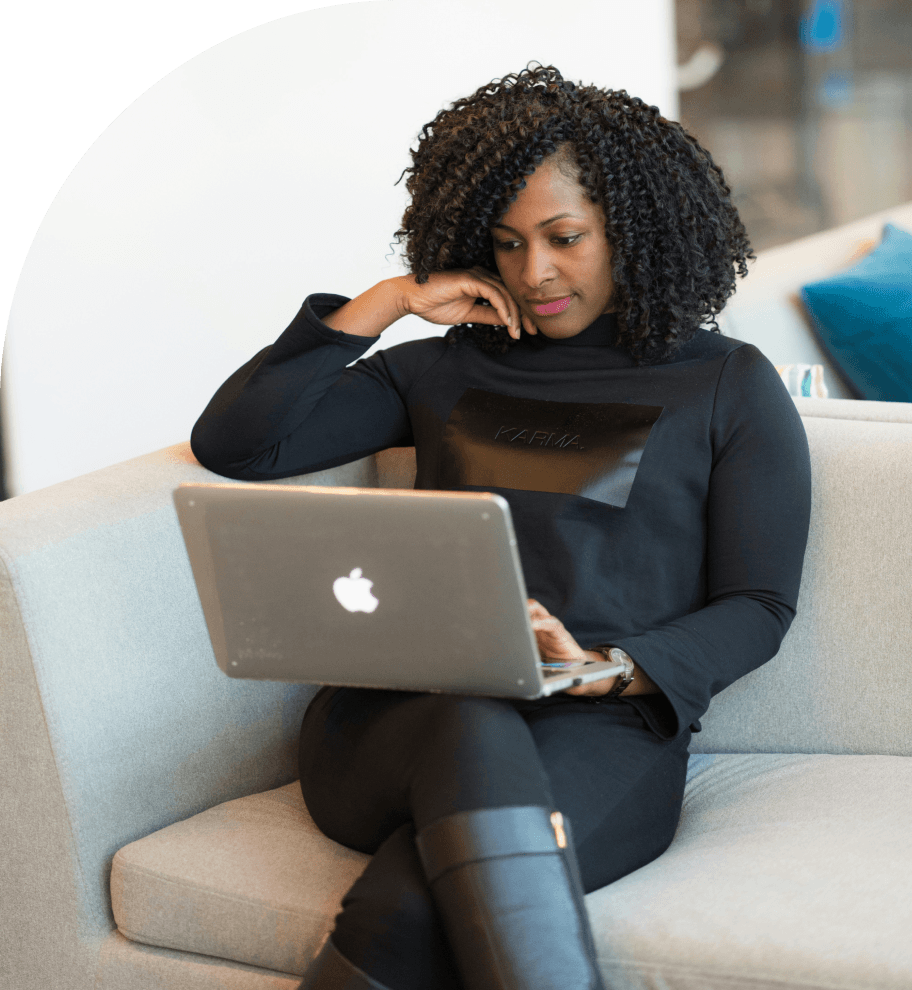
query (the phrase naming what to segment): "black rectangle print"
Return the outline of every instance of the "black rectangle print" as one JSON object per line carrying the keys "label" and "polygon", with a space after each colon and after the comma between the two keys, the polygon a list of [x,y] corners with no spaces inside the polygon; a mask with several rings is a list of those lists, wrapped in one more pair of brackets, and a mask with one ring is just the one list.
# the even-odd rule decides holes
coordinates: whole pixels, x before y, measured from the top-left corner
{"label": "black rectangle print", "polygon": [[622,508],[626,505],[649,434],[664,407],[623,403],[562,402],[512,397],[475,388],[466,389],[454,407],[443,429],[439,477],[442,487],[471,486],[572,494]]}

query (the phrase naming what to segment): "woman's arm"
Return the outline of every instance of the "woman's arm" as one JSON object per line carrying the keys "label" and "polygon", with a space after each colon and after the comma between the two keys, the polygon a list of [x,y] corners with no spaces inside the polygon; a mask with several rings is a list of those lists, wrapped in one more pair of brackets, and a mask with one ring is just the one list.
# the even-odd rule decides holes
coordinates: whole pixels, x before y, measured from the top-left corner
{"label": "woman's arm", "polygon": [[[341,464],[387,446],[410,444],[407,416],[402,399],[381,360],[346,373],[346,366],[363,354],[380,334],[402,316],[402,288],[399,279],[387,279],[374,286],[353,300],[332,294],[309,295],[294,320],[273,345],[262,350],[225,381],[206,408],[191,432],[191,448],[201,464],[219,473],[243,480],[275,479],[331,467],[330,459],[342,457]],[[350,418],[355,406],[364,426],[356,425]],[[327,396],[332,400],[320,414],[315,411]],[[319,422],[328,415],[332,423]]]}
{"label": "woman's arm", "polygon": [[[427,282],[419,285],[412,275],[387,279],[328,315],[328,326],[354,335],[375,337],[394,322],[407,314],[417,315],[430,322],[443,325],[473,322],[507,326],[512,337],[519,338],[521,316],[518,305],[507,292],[500,278],[477,266],[471,270],[456,269],[433,274]],[[522,325],[527,327],[530,333],[537,333],[537,329],[524,317]],[[478,298],[486,299],[486,304],[478,304]]]}
{"label": "woman's arm", "polygon": [[415,314],[432,323],[445,325],[472,322],[507,325],[519,336],[520,311],[497,277],[481,269],[436,272],[421,286],[412,275],[385,279],[354,299],[330,294],[310,295],[291,324],[271,346],[262,350],[224,382],[199,418],[191,434],[191,449],[201,464],[218,473],[240,480],[270,480],[321,470],[355,460],[390,446],[410,446],[414,443],[406,403],[409,388],[446,350],[442,338],[404,344],[356,362],[387,327],[406,314]]}
{"label": "woman's arm", "polygon": [[[658,694],[661,690],[648,676],[632,657],[634,661],[633,679],[619,695],[623,697]],[[615,677],[580,685],[574,688],[567,689],[565,693],[574,695],[599,696],[609,693],[614,687],[618,680],[620,675]],[[601,652],[593,650],[582,651],[587,659],[593,661],[604,661],[605,657]]]}
{"label": "woman's arm", "polygon": [[345,303],[325,316],[322,321],[333,329],[355,336],[375,338],[405,314],[402,308],[404,304],[404,296],[400,279],[394,278],[379,283],[357,297]]}
{"label": "woman's arm", "polygon": [[[388,446],[411,445],[411,431],[400,380],[392,374],[382,352],[349,367],[372,345],[372,339],[335,330],[322,319],[349,302],[346,297],[329,294],[309,295],[292,322],[272,345],[263,349],[222,383],[191,431],[191,449],[201,464],[217,473],[240,480],[269,480],[315,471],[350,461]],[[405,363],[404,373],[421,370],[410,365],[429,358],[426,352]]]}
{"label": "woman's arm", "polygon": [[662,735],[670,738],[689,725],[697,726],[714,695],[776,655],[796,612],[811,512],[811,465],[807,437],[799,413],[771,362],[755,346],[745,343],[729,354],[719,376],[709,428],[713,454],[706,499],[706,606],[644,632],[611,640],[645,669],[668,703],[662,715]]}
{"label": "woman's arm", "polygon": [[[610,639],[611,644],[629,653],[639,671],[640,684],[629,686],[624,696],[645,695],[640,704],[657,734],[669,739],[688,726],[696,726],[715,694],[775,656],[795,615],[810,519],[811,493],[810,454],[802,421],[775,368],[758,349],[746,343],[729,353],[719,373],[708,431],[713,453],[705,501],[705,605],[651,629]],[[612,688],[610,681],[591,692]],[[587,685],[572,693],[591,693]],[[670,474],[667,484],[674,487],[675,478]]]}

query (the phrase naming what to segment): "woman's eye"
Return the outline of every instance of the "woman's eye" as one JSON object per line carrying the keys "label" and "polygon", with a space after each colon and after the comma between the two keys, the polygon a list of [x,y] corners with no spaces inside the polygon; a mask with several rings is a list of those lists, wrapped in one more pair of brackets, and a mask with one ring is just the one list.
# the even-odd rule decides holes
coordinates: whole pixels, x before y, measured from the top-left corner
{"label": "woman's eye", "polygon": [[[580,239],[581,235],[568,235],[554,238],[554,242],[567,246],[574,244]],[[495,241],[496,247],[500,250],[510,250],[519,243],[515,241]]]}

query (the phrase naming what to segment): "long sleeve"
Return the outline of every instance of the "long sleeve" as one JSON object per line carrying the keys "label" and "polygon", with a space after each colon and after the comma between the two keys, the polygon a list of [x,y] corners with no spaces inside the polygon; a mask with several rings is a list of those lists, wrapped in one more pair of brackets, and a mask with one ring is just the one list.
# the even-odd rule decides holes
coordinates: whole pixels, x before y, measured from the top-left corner
{"label": "long sleeve", "polygon": [[[412,375],[420,375],[423,366],[440,353],[444,342],[423,341],[379,351],[366,360],[356,361],[375,340],[356,336],[330,328],[319,318],[344,304],[349,298],[332,294],[310,294],[293,321],[272,345],[263,349],[227,379],[212,398],[191,432],[191,449],[201,464],[222,475],[239,480],[277,479],[330,468],[392,446],[410,446],[414,443],[405,399]],[[399,358],[394,370],[388,365],[389,353]]]}
{"label": "long sleeve", "polygon": [[710,426],[714,454],[707,501],[706,606],[642,634],[612,640],[635,660],[662,690],[664,699],[633,698],[663,737],[674,736],[682,726],[695,724],[708,707],[712,696],[774,656],[794,619],[809,528],[811,497],[811,471],[807,438],[799,414],[770,362],[755,347],[743,346],[729,353],[717,389]]}

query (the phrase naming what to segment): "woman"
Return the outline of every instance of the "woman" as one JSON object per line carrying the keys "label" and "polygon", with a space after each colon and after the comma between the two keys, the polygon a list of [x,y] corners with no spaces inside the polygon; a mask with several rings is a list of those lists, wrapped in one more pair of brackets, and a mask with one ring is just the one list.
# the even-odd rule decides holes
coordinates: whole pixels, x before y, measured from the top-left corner
{"label": "woman", "polygon": [[[691,735],[714,694],[774,656],[794,616],[810,514],[810,459],[801,420],[773,365],[754,346],[719,336],[715,319],[753,255],[721,171],[692,136],[635,97],[565,81],[555,68],[536,66],[483,87],[424,126],[413,159],[402,228],[410,274],[385,280],[354,298],[314,293],[283,334],[224,382],[192,431],[193,450],[202,464],[233,479],[272,480],[338,465],[391,446],[416,446],[418,489],[495,490],[510,502],[530,603],[530,614],[542,656],[559,660],[621,658],[626,673],[534,702],[324,687],[304,714],[300,750],[301,785],[308,810],[328,837],[374,856],[345,899],[334,929],[300,984],[306,988],[601,988],[583,896],[651,862],[670,845],[680,815]],[[408,313],[451,328],[445,335],[402,344],[352,364],[389,325]]]}

